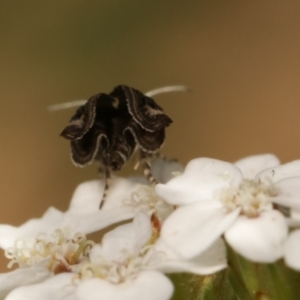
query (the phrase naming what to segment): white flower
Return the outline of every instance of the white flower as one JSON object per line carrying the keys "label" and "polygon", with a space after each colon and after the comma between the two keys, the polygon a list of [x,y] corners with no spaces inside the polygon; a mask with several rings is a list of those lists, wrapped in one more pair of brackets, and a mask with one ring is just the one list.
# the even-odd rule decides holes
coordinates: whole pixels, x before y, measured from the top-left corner
{"label": "white flower", "polygon": [[[16,227],[9,225],[0,225],[0,247],[6,251],[6,255],[14,262],[19,264],[20,268],[8,273],[0,274],[0,296],[4,297],[8,292],[19,286],[41,282],[59,271],[71,271],[71,265],[77,264],[69,259],[76,257],[76,247],[84,247],[85,239],[84,235],[101,229],[118,222],[133,218],[136,213],[134,207],[126,206],[122,204],[123,200],[131,197],[131,192],[141,185],[121,178],[116,178],[112,186],[110,194],[107,199],[108,205],[99,211],[99,204],[101,200],[103,189],[103,183],[100,181],[95,181],[84,183],[78,186],[74,194],[68,211],[64,213],[54,208],[49,208],[41,218],[37,219],[32,219],[20,226]],[[56,236],[60,236],[60,244],[51,242],[48,237],[58,228]],[[68,233],[62,230],[69,227],[72,231]],[[67,235],[76,234],[73,238],[69,239]],[[78,245],[78,238],[82,239]],[[75,233],[80,232],[79,235]],[[39,235],[43,233],[44,236]]]}
{"label": "white flower", "polygon": [[8,273],[0,274],[0,299],[4,299],[7,294],[11,291],[21,286],[29,285],[42,282],[48,278],[51,277],[52,273],[46,266],[47,262],[43,260],[43,262],[29,268],[19,268],[13,271]]}
{"label": "white flower", "polygon": [[[175,249],[170,249],[159,239],[153,243],[148,243],[151,241],[152,231],[150,220],[146,215],[139,213],[131,224],[123,225],[108,233],[103,238],[101,245],[97,245],[91,250],[90,257],[90,263],[83,266],[82,276],[83,280],[78,286],[77,295],[80,295],[79,299],[85,300],[100,299],[118,299],[122,300],[147,299],[169,299],[172,294],[173,288],[168,278],[163,275],[162,272],[191,272],[201,274],[210,274],[220,270],[226,267],[225,250],[223,242],[219,240],[216,244],[205,253],[192,260],[186,260],[177,253]],[[94,292],[90,293],[92,286]],[[96,293],[99,298],[94,298]]]}
{"label": "white flower", "polygon": [[[174,206],[167,203],[156,195],[154,188],[149,186],[149,183],[145,177],[137,176],[126,179],[114,177],[112,181],[112,187],[109,191],[108,197],[102,209],[107,210],[118,208],[123,216],[127,215],[133,217],[132,211],[137,212],[141,211],[151,216],[154,212],[162,222],[174,209]],[[103,193],[103,185],[100,185],[98,180],[92,180],[94,181],[85,182],[78,186],[72,199],[69,210],[73,214],[75,214],[75,219],[78,223],[77,213],[86,215],[92,212],[98,211],[99,203]],[[158,158],[153,161],[151,172],[152,171],[154,177],[160,182],[164,183],[183,171],[183,167],[176,161],[169,161],[159,158]],[[89,228],[95,222],[91,221],[88,224]],[[114,214],[118,213],[114,210]]]}
{"label": "white flower", "polygon": [[[4,297],[11,291],[10,295],[18,295],[22,298],[26,291],[44,290],[46,294],[40,298],[60,297],[61,293],[57,293],[46,287],[48,280],[52,285],[57,281],[51,277],[61,272],[77,273],[83,262],[87,260],[87,253],[92,243],[86,239],[84,234],[96,231],[115,223],[132,218],[139,211],[143,211],[150,216],[154,214],[158,217],[159,229],[161,224],[174,209],[174,206],[166,203],[156,195],[153,188],[141,185],[137,180],[128,180],[114,177],[112,186],[103,208],[99,211],[99,205],[103,192],[103,182],[96,180],[84,183],[78,186],[73,196],[68,210],[64,213],[54,208],[49,208],[41,219],[33,219],[18,227],[7,225],[0,225],[0,247],[6,250],[6,256],[11,259],[10,266],[16,262],[20,268],[8,273],[0,274],[0,297]],[[194,271],[203,274],[211,273],[226,267],[224,245],[219,243],[218,247],[214,247],[215,250],[203,255],[204,261],[198,258],[186,262],[174,251],[164,246],[164,253],[168,253],[169,260],[162,260],[157,269],[150,269],[149,274],[157,274],[158,282],[153,284],[159,284],[170,281],[157,270],[163,268],[170,270],[179,270]],[[164,182],[171,178],[174,170],[181,171],[179,163],[167,163],[159,159],[154,166],[154,173]],[[152,247],[146,251],[148,256],[153,253],[154,260],[161,256]],[[137,281],[142,280],[143,283],[145,275],[138,272],[134,273]],[[142,264],[141,268],[145,273],[147,264]],[[137,257],[136,262],[141,260],[141,252]],[[68,228],[73,229],[68,231],[56,228]],[[146,234],[146,240],[138,239],[144,242],[150,237]],[[164,244],[160,243],[161,252]],[[175,263],[170,263],[170,257]],[[147,285],[146,289],[152,288]]]}
{"label": "white flower", "polygon": [[22,286],[15,289],[4,299],[7,300],[65,300],[78,300],[78,298],[74,297],[75,286],[72,283],[72,279],[75,275],[71,273],[63,273],[50,278],[43,282],[34,284],[32,285]]}
{"label": "white flower", "polygon": [[[163,272],[193,272],[199,274],[211,274],[226,267],[225,250],[224,243],[220,240],[204,253],[193,259],[188,260],[179,255],[176,250],[168,247],[160,239],[152,241],[152,226],[149,217],[140,212],[131,223],[120,226],[105,235],[100,245],[95,245],[90,252],[90,259],[81,265],[81,270],[77,277],[69,278],[69,284],[65,281],[54,288],[53,283],[53,278],[47,280],[40,284],[23,287],[14,290],[6,299],[28,299],[23,296],[30,288],[32,299],[62,299],[64,287],[72,294],[65,295],[66,299],[89,300],[113,299],[118,300],[137,300],[142,299],[161,300],[170,299],[173,292],[173,285]],[[48,282],[56,291],[51,291],[48,286]],[[73,285],[73,290],[69,286]]]}
{"label": "white flower", "polygon": [[169,204],[159,197],[156,193],[154,188],[149,186],[143,185],[138,188],[137,190],[132,193],[130,199],[126,200],[123,204],[136,208],[136,211],[140,211],[145,213],[149,216],[155,214],[160,222],[161,223],[175,210],[174,206]]}
{"label": "white flower", "polygon": [[88,252],[94,244],[94,242],[87,240],[85,235],[82,233],[74,233],[67,229],[63,230],[57,229],[51,235],[41,234],[34,238],[21,238],[16,240],[13,247],[6,249],[5,254],[6,257],[11,260],[8,265],[9,269],[13,264],[18,264],[20,268],[24,268],[36,265],[43,261],[47,261],[47,268],[55,274],[65,272],[76,272],[76,269],[80,263],[85,260]]}
{"label": "white flower", "polygon": [[11,291],[21,286],[42,282],[56,274],[65,272],[72,273],[77,273],[81,268],[82,263],[88,259],[88,254],[94,243],[86,239],[85,235],[81,233],[73,233],[69,230],[63,230],[57,229],[53,234],[49,235],[43,234],[39,235],[35,238],[21,238],[15,241],[14,246],[6,249],[5,256],[11,260],[7,267],[18,264],[19,268],[11,272],[0,275],[0,297],[4,297]]}
{"label": "white flower", "polygon": [[300,209],[291,208],[290,211],[290,217],[287,218],[287,222],[290,227],[300,227]]}
{"label": "white flower", "polygon": [[[137,215],[132,223],[120,226],[108,233],[104,236],[101,245],[96,245],[92,250],[90,254],[90,262],[83,266],[81,274],[83,281],[79,283],[77,292],[80,298],[78,299],[128,299],[132,300],[137,299],[169,299],[173,291],[172,285],[168,278],[153,268],[151,264],[156,264],[161,258],[161,253],[154,253],[149,257],[148,251],[151,246],[147,246],[147,242],[151,239],[152,231],[150,220],[146,215],[141,213]],[[153,295],[153,289],[157,290]],[[90,292],[93,287],[93,293]],[[96,294],[98,298],[93,295]]]}
{"label": "white flower", "polygon": [[298,209],[299,212],[300,208],[300,160],[296,160],[273,168],[267,169],[261,172],[257,175],[257,179],[264,183],[273,182],[276,186],[279,191],[278,195],[271,200],[276,203],[285,207],[291,208],[294,212],[293,211],[294,215]]}
{"label": "white flower", "polygon": [[64,213],[52,207],[47,210],[41,218],[37,219],[32,219],[18,227],[7,225],[0,225],[0,247],[4,249],[11,247],[17,238],[35,237],[40,233],[52,233],[55,229],[69,227],[75,232],[79,231],[88,234],[99,230],[115,223],[133,218],[135,214],[135,208],[128,206],[124,206],[123,202],[131,197],[132,192],[136,190],[141,185],[122,178],[115,178],[103,209],[99,210],[99,206],[101,199],[104,185],[102,181],[96,180],[83,183],[78,186],[74,193],[68,210]]}
{"label": "white flower", "polygon": [[[160,236],[168,245],[187,257],[191,257],[206,249],[224,233],[227,242],[239,253],[250,260],[257,262],[273,262],[283,256],[283,245],[288,233],[286,221],[281,212],[274,208],[273,202],[288,205],[292,200],[300,197],[300,190],[293,185],[297,181],[300,188],[300,178],[296,180],[290,172],[279,172],[286,167],[278,165],[278,159],[272,155],[250,157],[241,161],[237,162],[237,166],[229,163],[213,159],[205,158],[194,159],[187,165],[184,173],[171,180],[166,185],[158,184],[156,188],[157,194],[171,204],[179,206],[169,217],[165,222]],[[253,173],[261,171],[255,178],[251,177]],[[263,172],[263,168],[273,166],[275,168],[270,168]],[[277,177],[281,180],[274,180],[274,173]],[[247,175],[244,179],[242,172]],[[195,242],[191,242],[194,238]]]}
{"label": "white flower", "polygon": [[[271,179],[276,185],[281,192],[272,200],[277,204],[289,209],[290,215],[287,219],[287,223],[290,227],[295,228],[300,227],[300,199],[299,195],[300,191],[300,160],[296,160],[280,166],[268,169],[260,173],[258,176],[261,181],[267,181]],[[296,229],[291,231],[284,245],[283,257],[286,264],[291,268],[300,271],[300,229]]]}
{"label": "white flower", "polygon": [[274,155],[270,154],[263,154],[261,155],[256,155],[247,157],[239,160],[234,163],[235,167],[236,166],[242,171],[244,179],[254,179],[257,174],[263,170],[280,166],[280,162],[278,158]]}
{"label": "white flower", "polygon": [[41,218],[37,219],[31,219],[26,222],[18,227],[10,225],[2,224],[0,226],[0,248],[4,249],[4,250],[13,245],[16,239],[24,237],[34,237],[38,234],[42,232],[52,232],[56,228],[63,223],[64,213],[52,207],[50,207],[44,214]]}
{"label": "white flower", "polygon": [[294,230],[291,231],[285,243],[284,248],[284,260],[287,266],[298,271],[300,271],[300,229],[295,229],[294,228],[299,228],[300,226],[300,211],[299,209],[291,208],[290,211],[290,216],[287,220],[289,226],[292,227]]}
{"label": "white flower", "polygon": [[112,179],[112,184],[105,202],[100,211],[99,206],[103,194],[104,186],[103,181],[95,180],[82,183],[76,189],[74,193],[68,210],[63,225],[85,233],[89,233],[97,231],[108,226],[125,220],[132,219],[137,211],[137,207],[126,205],[126,201],[130,199],[133,192],[137,190],[142,184],[122,178],[117,177]]}
{"label": "white flower", "polygon": [[113,284],[107,281],[94,278],[84,282],[76,289],[76,295],[79,300],[102,300],[106,299],[123,300],[159,300],[170,299],[173,292],[173,286],[169,279],[161,273],[153,271],[144,271],[136,276],[135,280],[131,281],[127,281],[121,284]]}
{"label": "white flower", "polygon": [[[111,222],[115,223],[122,220],[112,221],[114,216],[122,216],[124,220],[134,217],[133,210],[135,213],[142,211],[150,216],[153,212],[158,216],[160,220],[164,220],[175,208],[170,205],[157,196],[153,188],[149,186],[149,183],[145,177],[139,176],[135,176],[127,179],[114,177],[112,183],[108,196],[102,209],[111,211],[113,215],[108,217]],[[95,224],[99,223],[99,220],[94,223],[94,218],[99,219],[95,212],[99,213],[99,205],[103,192],[103,183],[99,184],[99,180],[94,180],[80,184],[74,194],[69,209],[69,215],[73,216],[77,224],[79,219],[77,215],[86,215],[92,213],[88,223],[84,220],[80,230],[86,232],[83,226],[88,226],[91,233],[91,227]],[[153,161],[151,170],[154,177],[160,182],[164,183],[183,171],[183,167],[176,161],[170,161],[160,158],[158,158]]]}
{"label": "white flower", "polygon": [[284,246],[284,260],[287,266],[294,269],[298,271],[300,271],[300,231],[299,229],[291,232]]}

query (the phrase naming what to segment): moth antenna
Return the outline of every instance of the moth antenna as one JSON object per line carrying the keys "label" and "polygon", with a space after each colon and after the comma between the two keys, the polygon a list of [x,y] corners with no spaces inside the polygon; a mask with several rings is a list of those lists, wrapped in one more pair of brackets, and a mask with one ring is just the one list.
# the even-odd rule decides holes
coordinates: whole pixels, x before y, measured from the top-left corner
{"label": "moth antenna", "polygon": [[[159,94],[173,92],[187,92],[191,89],[183,85],[176,85],[174,86],[168,86],[162,87],[149,91],[145,94],[146,96],[151,97],[155,96]],[[50,112],[62,110],[80,106],[85,104],[88,100],[77,100],[73,101],[57,104],[52,105],[47,108]]]}
{"label": "moth antenna", "polygon": [[146,96],[151,97],[155,96],[159,94],[173,92],[187,92],[191,90],[189,87],[182,85],[176,85],[172,86],[168,86],[162,87],[149,91],[145,93]]}
{"label": "moth antenna", "polygon": [[105,185],[103,194],[99,207],[100,210],[102,208],[104,204],[106,199],[109,192],[110,187],[112,183],[110,171],[107,167],[105,170]]}
{"label": "moth antenna", "polygon": [[56,111],[60,110],[67,109],[80,106],[85,104],[88,101],[86,100],[77,100],[73,101],[57,104],[49,106],[47,109],[52,112],[52,111]]}

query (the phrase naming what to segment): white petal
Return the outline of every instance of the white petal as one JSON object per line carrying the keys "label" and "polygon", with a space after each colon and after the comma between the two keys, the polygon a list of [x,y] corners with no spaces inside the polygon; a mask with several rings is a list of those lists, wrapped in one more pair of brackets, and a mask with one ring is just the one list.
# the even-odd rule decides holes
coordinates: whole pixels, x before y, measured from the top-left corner
{"label": "white petal", "polygon": [[187,258],[191,258],[198,255],[212,245],[236,219],[239,213],[239,208],[230,213],[224,212],[223,206],[219,201],[205,201],[181,207],[177,209],[167,218],[162,227],[161,232],[161,238],[165,243],[183,257]]}
{"label": "white petal", "polygon": [[[81,213],[88,213],[100,210],[98,209],[103,195],[104,185],[103,180],[94,180],[92,181],[86,182],[79,185],[76,189],[73,195],[69,208],[68,212]],[[123,202],[130,197],[132,192],[136,190],[140,185],[140,184],[121,178],[114,177],[109,192],[102,210],[104,210],[123,206]]]}
{"label": "white petal", "polygon": [[256,175],[260,172],[264,170],[272,167],[276,167],[280,165],[280,161],[279,160],[275,155],[271,154],[264,154],[260,155],[256,155],[247,157],[237,161],[233,164],[236,166],[242,171],[244,178],[250,179],[254,179]]}
{"label": "white petal", "polygon": [[75,213],[67,211],[65,214],[63,222],[61,228],[67,227],[71,228],[75,232],[79,231],[88,234],[100,230],[109,226],[113,224],[133,218],[136,213],[133,207],[122,207],[106,210],[99,210],[83,214],[84,213]]}
{"label": "white petal", "polygon": [[289,236],[285,244],[284,249],[284,259],[286,264],[290,267],[298,271],[300,271],[300,230],[294,230]]}
{"label": "white petal", "polygon": [[139,253],[142,248],[143,247],[144,247],[151,237],[152,233],[152,225],[149,217],[145,214],[141,212],[135,216],[133,222],[135,234],[135,253]]}
{"label": "white petal", "polygon": [[277,182],[284,179],[291,177],[295,177],[300,176],[300,160],[296,160],[279,166],[270,168],[263,171],[259,173],[256,177],[258,179],[263,182],[267,182],[267,184],[270,180],[274,182]]}
{"label": "white petal", "polygon": [[27,222],[18,227],[16,227],[9,225],[0,225],[0,247],[3,249],[7,249],[8,247],[12,247],[14,242],[17,238],[34,237],[38,234],[42,232],[46,233],[51,232],[62,224],[63,218],[63,213],[60,211],[52,207],[50,207],[44,214],[41,218],[33,219],[28,220]]}
{"label": "white petal", "polygon": [[293,208],[300,209],[300,177],[291,177],[293,178],[288,178],[280,181],[276,183],[275,187],[278,189],[278,195],[275,197],[271,198],[272,202],[274,202],[287,207],[291,207]]}
{"label": "white petal", "polygon": [[57,275],[41,283],[22,287],[18,288],[14,290],[7,296],[6,300],[51,300],[76,300],[74,293],[75,286],[72,282],[72,278],[74,277],[74,274],[66,273],[62,273],[64,274]]}
{"label": "white petal", "polygon": [[134,182],[128,180],[124,178],[113,178],[112,183],[112,185],[109,191],[108,196],[103,207],[104,210],[109,209],[118,208],[116,207],[124,206],[124,202],[128,202],[128,199],[130,199],[132,193],[138,189],[141,185],[141,184]]}
{"label": "white petal", "polygon": [[10,292],[14,289],[18,287],[36,283],[41,282],[53,275],[45,266],[40,264],[38,265],[27,268],[19,268],[11,272],[5,273],[0,274],[0,299],[2,299]]}
{"label": "white petal", "polygon": [[292,219],[297,220],[295,221],[300,221],[300,209],[291,209],[291,212],[290,212]]}
{"label": "white petal", "polygon": [[152,164],[152,174],[157,181],[161,183],[165,183],[169,181],[171,179],[175,177],[173,176],[184,171],[184,167],[179,163],[176,161],[171,161],[165,160],[161,158],[157,158]]}
{"label": "white petal", "polygon": [[103,255],[109,260],[118,260],[123,254],[123,250],[126,249],[133,254],[137,254],[150,238],[152,233],[151,223],[149,217],[142,213],[138,213],[133,222],[128,224],[121,225],[116,228],[105,234],[102,240],[101,246],[97,245],[92,249],[90,254],[91,260],[99,254]]}
{"label": "white petal", "polygon": [[178,205],[184,205],[203,200],[212,199],[216,191],[222,189],[229,187],[238,187],[242,179],[242,175],[240,170],[232,164],[214,159],[204,158],[199,158],[191,161],[187,165],[183,174],[172,179],[166,184],[159,184],[155,187],[157,194],[171,204]]}
{"label": "white petal", "polygon": [[286,221],[288,226],[291,227],[299,228],[300,226],[300,220],[296,220],[292,218],[288,217],[286,217]]}
{"label": "white petal", "polygon": [[173,293],[173,286],[169,279],[161,273],[153,271],[145,271],[137,275],[137,278],[125,282],[120,284],[115,284],[96,278],[84,281],[78,287],[76,293],[78,300],[152,300],[165,300],[170,299]]}
{"label": "white petal", "polygon": [[96,260],[98,255],[104,256],[106,259],[111,261],[116,260],[122,260],[123,254],[122,250],[127,249],[131,253],[135,247],[134,243],[135,233],[133,229],[133,223],[128,223],[130,224],[125,224],[117,227],[106,234],[104,236],[102,239],[101,245],[96,245],[91,249],[90,256],[91,261]]}
{"label": "white petal", "polygon": [[99,208],[100,202],[102,198],[104,187],[104,182],[101,180],[93,180],[86,182],[82,183],[77,186],[73,194],[69,207],[68,211],[75,213],[90,213],[100,209]]}
{"label": "white petal", "polygon": [[288,233],[287,225],[285,219],[281,213],[275,210],[261,213],[259,217],[255,218],[249,218],[245,216],[239,216],[235,223],[226,231],[225,236],[227,241],[236,252],[248,259],[255,262],[268,263],[274,262],[283,256],[283,245]]}
{"label": "white petal", "polygon": [[161,241],[157,241],[157,251],[164,253],[165,260],[157,265],[156,269],[162,271],[166,273],[183,272],[196,273],[194,274],[205,275],[212,274],[223,269],[227,267],[226,250],[225,244],[222,239],[218,239],[216,242],[205,251],[198,256],[188,260],[183,258],[168,247],[166,245],[162,245]]}

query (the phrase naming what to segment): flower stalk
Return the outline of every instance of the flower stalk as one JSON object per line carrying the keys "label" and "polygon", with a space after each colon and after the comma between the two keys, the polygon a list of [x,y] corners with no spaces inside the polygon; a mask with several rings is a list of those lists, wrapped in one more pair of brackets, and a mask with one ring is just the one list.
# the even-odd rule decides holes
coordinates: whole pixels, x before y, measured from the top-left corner
{"label": "flower stalk", "polygon": [[300,289],[299,285],[300,279],[300,273],[294,271],[287,267],[282,260],[272,264],[261,264],[252,262],[247,260],[233,251],[231,247],[227,247],[228,266],[227,275],[231,285],[240,299],[259,300],[295,300],[299,299]]}
{"label": "flower stalk", "polygon": [[170,274],[169,277],[172,281],[175,287],[175,291],[172,300],[179,300],[183,299],[192,300],[220,300],[218,299],[227,300],[237,300],[236,292],[234,290],[228,278],[228,271],[223,270],[219,272],[212,275],[203,276],[186,273],[176,274]]}

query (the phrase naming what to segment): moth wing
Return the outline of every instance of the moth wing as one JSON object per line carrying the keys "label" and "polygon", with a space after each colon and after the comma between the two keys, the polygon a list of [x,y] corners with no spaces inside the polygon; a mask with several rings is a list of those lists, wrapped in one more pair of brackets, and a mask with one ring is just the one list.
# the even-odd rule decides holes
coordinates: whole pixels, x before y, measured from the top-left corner
{"label": "moth wing", "polygon": [[74,164],[78,166],[84,166],[88,164],[92,163],[95,158],[98,158],[100,151],[104,151],[108,146],[108,138],[106,132],[107,132],[105,128],[102,123],[95,122],[92,128],[80,139],[72,140],[71,143],[71,158]]}
{"label": "moth wing", "polygon": [[96,113],[97,97],[93,96],[88,100],[86,104],[78,108],[75,114],[71,119],[69,123],[65,128],[60,135],[67,139],[72,140],[70,141],[74,140],[81,139],[84,135],[92,126],[94,122]]}
{"label": "moth wing", "polygon": [[129,113],[136,122],[144,129],[151,132],[158,131],[170,125],[172,121],[165,113],[161,107],[151,98],[146,96],[139,91],[130,87],[123,85],[121,85],[116,87],[110,95],[111,96],[118,99],[122,106],[122,104],[126,103]]}
{"label": "moth wing", "polygon": [[134,138],[139,148],[148,153],[150,152],[151,153],[155,152],[161,148],[165,140],[165,129],[163,128],[159,130],[154,132],[148,131],[141,127],[135,122],[133,121],[132,120],[124,130],[124,134],[125,138],[129,139],[130,134]]}
{"label": "moth wing", "polygon": [[101,93],[96,95],[95,95],[90,98],[85,105],[79,107],[75,114],[71,119],[67,127],[62,131],[61,135],[65,138],[70,140],[74,140],[81,139],[89,130],[93,125],[96,119],[105,119],[115,112],[117,110],[116,106],[115,99],[106,94]]}

